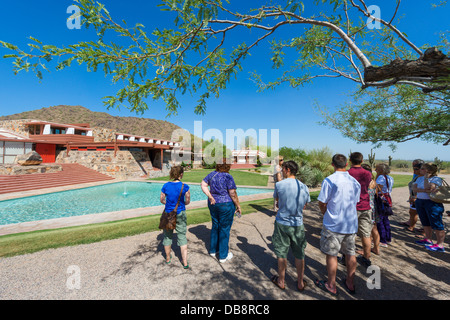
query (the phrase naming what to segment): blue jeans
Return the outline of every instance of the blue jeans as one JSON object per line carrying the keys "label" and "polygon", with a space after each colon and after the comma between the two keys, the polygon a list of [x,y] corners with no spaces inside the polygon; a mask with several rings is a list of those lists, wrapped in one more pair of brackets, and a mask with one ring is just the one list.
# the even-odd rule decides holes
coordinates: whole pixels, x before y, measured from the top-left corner
{"label": "blue jeans", "polygon": [[434,202],[428,199],[416,199],[415,205],[418,215],[423,226],[431,227],[434,230],[445,230],[443,222],[443,216],[444,208],[443,204]]}
{"label": "blue jeans", "polygon": [[235,206],[233,202],[227,202],[225,203],[217,203],[214,205],[208,204],[212,221],[212,226],[210,238],[210,254],[219,253],[219,259],[224,259],[228,256],[229,246],[229,242],[230,232],[233,221],[235,209]]}

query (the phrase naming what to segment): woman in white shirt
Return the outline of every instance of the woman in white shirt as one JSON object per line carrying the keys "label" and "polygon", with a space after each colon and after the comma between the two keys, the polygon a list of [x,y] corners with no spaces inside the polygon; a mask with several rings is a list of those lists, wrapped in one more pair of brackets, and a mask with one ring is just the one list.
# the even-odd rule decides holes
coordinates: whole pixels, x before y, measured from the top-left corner
{"label": "woman in white shirt", "polygon": [[[394,181],[392,177],[388,175],[390,172],[390,167],[386,164],[383,163],[376,165],[375,170],[377,174],[376,178],[377,190],[377,197],[383,197],[387,200],[389,204],[389,208],[385,208],[391,211],[392,202],[390,194],[391,194]],[[380,246],[385,247],[391,242],[391,229],[390,225],[389,216],[380,212],[379,213],[379,218],[377,223],[377,227],[380,237]]]}
{"label": "woman in white shirt", "polygon": [[[430,193],[434,191],[442,185],[442,179],[437,176],[437,165],[430,163],[422,164],[420,171],[423,176],[419,177],[413,185],[414,192],[417,192],[416,207],[420,220],[424,228],[425,234],[425,238],[421,240],[416,241],[417,244],[425,245],[427,250],[439,252],[445,252],[443,245],[445,237],[445,230],[443,222],[443,216],[444,208],[442,203],[433,202],[430,198]],[[432,238],[433,229],[436,234],[437,239],[437,243],[433,245]]]}

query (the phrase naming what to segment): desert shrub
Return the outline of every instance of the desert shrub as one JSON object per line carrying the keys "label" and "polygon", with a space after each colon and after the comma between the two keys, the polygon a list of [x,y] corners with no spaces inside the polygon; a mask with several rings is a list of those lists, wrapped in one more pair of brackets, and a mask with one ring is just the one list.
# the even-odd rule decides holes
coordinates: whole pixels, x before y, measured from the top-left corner
{"label": "desert shrub", "polygon": [[317,160],[312,160],[309,165],[313,168],[317,168],[319,170],[323,172],[332,172],[334,171],[332,165],[331,166],[330,162],[325,162]]}
{"label": "desert shrub", "polygon": [[314,149],[312,150],[307,153],[308,157],[311,161],[317,161],[324,162],[330,164],[333,156],[333,152],[328,147],[324,147],[320,149]]}
{"label": "desert shrub", "polygon": [[308,151],[299,148],[295,149],[286,147],[281,147],[279,153],[283,156],[285,161],[290,160],[295,161],[299,166],[299,171],[296,177],[309,187],[316,187],[320,185],[324,178],[333,173],[334,169],[331,165],[331,161],[333,154],[331,150],[327,147],[319,149],[315,149]]}
{"label": "desert shrub", "polygon": [[409,168],[409,166],[410,162],[403,160],[397,160],[399,161],[394,161],[393,167],[398,168]]}
{"label": "desert shrub", "polygon": [[203,159],[202,163],[202,167],[205,169],[215,169],[216,167],[216,162],[214,162],[210,164],[206,163]]}
{"label": "desert shrub", "polygon": [[286,159],[293,160],[295,157],[295,159],[299,159],[308,160],[308,155],[306,151],[302,149],[298,148],[282,147],[281,147],[279,151],[279,155],[283,156]]}
{"label": "desert shrub", "polygon": [[450,162],[448,161],[443,161],[441,165],[442,166],[441,169],[441,174],[442,172],[446,173],[450,173]]}
{"label": "desert shrub", "polygon": [[307,166],[303,166],[299,168],[299,170],[296,175],[297,179],[298,179],[309,187],[312,187],[314,184],[314,175],[313,170],[311,167]]}
{"label": "desert shrub", "polygon": [[311,188],[318,187],[326,176],[327,176],[327,173],[323,172],[317,168],[313,168],[308,165],[307,166],[303,166],[299,168],[299,172],[297,174],[297,178],[306,185]]}

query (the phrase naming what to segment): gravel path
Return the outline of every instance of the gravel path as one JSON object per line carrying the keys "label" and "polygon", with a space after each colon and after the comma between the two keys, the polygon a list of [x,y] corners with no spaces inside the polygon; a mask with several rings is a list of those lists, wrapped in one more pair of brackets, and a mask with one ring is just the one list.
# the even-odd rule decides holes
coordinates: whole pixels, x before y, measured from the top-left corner
{"label": "gravel path", "polygon": [[[296,274],[293,257],[289,256],[286,290],[281,291],[271,283],[270,278],[277,270],[276,258],[272,250],[271,237],[273,231],[274,213],[255,206],[255,212],[236,219],[232,229],[230,245],[235,257],[224,265],[208,255],[210,223],[188,226],[189,270],[184,270],[181,265],[179,248],[174,244],[175,256],[169,266],[164,263],[161,232],[155,232],[92,244],[48,250],[21,256],[0,259],[0,299],[47,299],[70,300],[102,299],[219,300],[233,300],[274,299],[291,300],[295,299],[314,300],[335,299],[313,285],[314,278],[326,278],[325,256],[318,250],[322,218],[316,202],[304,213],[308,244],[306,251],[306,266],[305,275],[310,286],[301,294],[296,289]],[[358,264],[356,280],[357,294],[351,297],[339,284],[340,295],[337,299],[347,300],[400,299],[426,300],[431,299],[450,299],[450,259],[449,236],[446,237],[446,253],[432,253],[413,243],[417,238],[403,229],[398,223],[408,219],[407,188],[395,188],[393,194],[395,215],[391,218],[393,241],[389,248],[383,248],[380,256],[372,256],[372,263],[380,268],[380,289],[369,289],[366,281],[374,273],[367,273],[365,268]],[[345,267],[339,266],[338,279],[345,277]],[[444,220],[448,226],[450,217],[445,215]]]}

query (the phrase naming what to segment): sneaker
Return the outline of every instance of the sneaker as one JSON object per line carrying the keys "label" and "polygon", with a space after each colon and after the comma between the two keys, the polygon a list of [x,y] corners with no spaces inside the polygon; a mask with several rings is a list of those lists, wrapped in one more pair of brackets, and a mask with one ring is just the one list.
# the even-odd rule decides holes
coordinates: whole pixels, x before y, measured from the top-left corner
{"label": "sneaker", "polygon": [[425,238],[424,239],[415,241],[416,244],[425,245],[425,246],[428,245],[433,245],[433,242]]}
{"label": "sneaker", "polygon": [[426,246],[426,249],[430,251],[439,252],[445,252],[445,251],[444,247],[442,247],[436,244],[430,246]]}
{"label": "sneaker", "polygon": [[225,259],[219,259],[219,262],[222,263],[226,262],[227,261],[232,259],[233,257],[233,255],[230,251]]}

